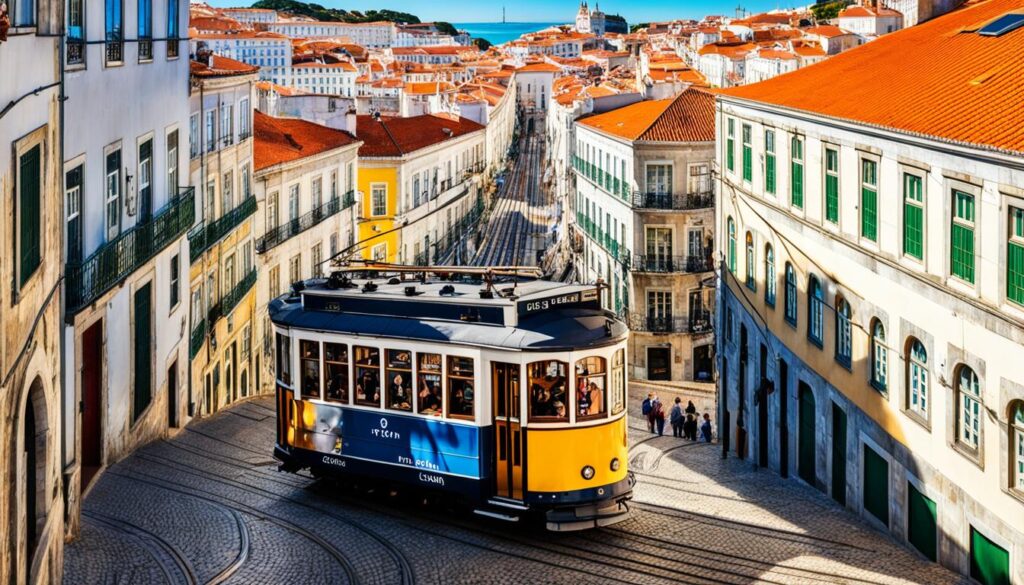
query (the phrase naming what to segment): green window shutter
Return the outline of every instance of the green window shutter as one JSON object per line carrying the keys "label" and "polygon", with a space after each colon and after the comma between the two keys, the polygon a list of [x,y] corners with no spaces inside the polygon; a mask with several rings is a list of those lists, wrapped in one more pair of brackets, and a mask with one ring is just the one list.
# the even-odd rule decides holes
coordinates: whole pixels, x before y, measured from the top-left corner
{"label": "green window shutter", "polygon": [[826,178],[826,220],[832,223],[838,223],[839,214],[838,187],[838,177],[834,175],[828,175]]}
{"label": "green window shutter", "polygon": [[919,259],[923,259],[923,208],[909,203],[905,203],[904,212],[904,253],[909,256]]}
{"label": "green window shutter", "polygon": [[139,418],[151,402],[152,392],[151,359],[152,355],[151,326],[151,284],[148,283],[135,292],[134,299],[134,331],[135,335],[134,346],[135,353],[134,360],[133,422]]}
{"label": "green window shutter", "polygon": [[1009,558],[1009,552],[993,542],[972,526],[970,533],[970,555],[971,577],[983,585],[1010,585]]}
{"label": "green window shutter", "polygon": [[951,271],[953,275],[969,283],[974,283],[974,234],[973,229],[954,222],[951,232]]}
{"label": "green window shutter", "polygon": [[877,193],[874,189],[862,188],[862,236],[873,241],[877,241]]}
{"label": "green window shutter", "polygon": [[793,162],[791,173],[792,177],[791,190],[791,201],[793,206],[799,208],[803,208],[803,199],[804,195],[803,188],[803,165],[798,162]]}
{"label": "green window shutter", "polygon": [[888,504],[889,500],[888,471],[888,462],[865,443],[864,448],[863,503],[864,509],[888,526],[889,522]]}
{"label": "green window shutter", "polygon": [[770,154],[766,156],[766,192],[774,194],[776,191],[775,155]]}
{"label": "green window shutter", "polygon": [[915,488],[913,484],[908,483],[908,499],[907,540],[927,558],[933,561],[937,560],[936,544],[937,540],[937,520],[936,503],[925,496]]}
{"label": "green window shutter", "polygon": [[24,285],[39,267],[41,259],[41,212],[40,208],[41,154],[41,145],[36,145],[21,156],[19,167],[19,198],[18,202],[19,212],[19,252],[20,256],[19,285]]}
{"label": "green window shutter", "polygon": [[744,144],[743,149],[743,179],[746,181],[752,181],[752,148]]}
{"label": "green window shutter", "polygon": [[727,162],[727,167],[729,171],[735,171],[734,138],[728,138],[727,143],[727,150],[726,154]]}
{"label": "green window shutter", "polygon": [[1016,303],[1024,305],[1024,245],[1012,242],[1008,244],[1007,265],[1007,295],[1008,299]]}

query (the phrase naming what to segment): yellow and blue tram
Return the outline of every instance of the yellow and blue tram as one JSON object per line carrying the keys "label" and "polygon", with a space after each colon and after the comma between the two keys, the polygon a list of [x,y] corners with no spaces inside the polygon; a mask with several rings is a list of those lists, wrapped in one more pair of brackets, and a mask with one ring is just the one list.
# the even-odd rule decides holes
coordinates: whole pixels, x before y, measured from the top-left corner
{"label": "yellow and blue tram", "polygon": [[497,283],[489,278],[479,281],[452,281],[419,273],[357,280],[338,270],[330,278],[299,283],[290,294],[270,302],[269,311],[275,336],[278,422],[275,456],[285,471],[309,468],[317,475],[365,476],[437,490],[469,500],[477,513],[510,520],[539,511],[550,530],[575,530],[610,524],[625,518],[633,481],[627,469],[626,374],[627,326],[600,306],[600,286],[570,285],[535,279]]}

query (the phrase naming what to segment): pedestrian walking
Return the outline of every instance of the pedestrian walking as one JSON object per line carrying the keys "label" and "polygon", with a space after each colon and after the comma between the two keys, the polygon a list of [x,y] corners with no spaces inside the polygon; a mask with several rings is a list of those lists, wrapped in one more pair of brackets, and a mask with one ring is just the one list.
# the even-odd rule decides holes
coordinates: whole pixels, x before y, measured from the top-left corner
{"label": "pedestrian walking", "polygon": [[656,396],[653,392],[649,392],[647,397],[642,404],[642,415],[647,421],[649,431],[653,433],[654,431],[654,419],[650,416],[654,400],[656,400]]}
{"label": "pedestrian walking", "polygon": [[655,397],[650,415],[657,430],[658,436],[663,436],[666,417],[662,403]]}
{"label": "pedestrian walking", "polygon": [[670,412],[669,421],[672,428],[674,437],[683,437],[683,413],[681,405],[681,398],[676,397],[672,408]]}
{"label": "pedestrian walking", "polygon": [[704,413],[703,418],[703,422],[700,428],[702,439],[706,442],[710,443],[712,439],[712,428],[709,414]]}

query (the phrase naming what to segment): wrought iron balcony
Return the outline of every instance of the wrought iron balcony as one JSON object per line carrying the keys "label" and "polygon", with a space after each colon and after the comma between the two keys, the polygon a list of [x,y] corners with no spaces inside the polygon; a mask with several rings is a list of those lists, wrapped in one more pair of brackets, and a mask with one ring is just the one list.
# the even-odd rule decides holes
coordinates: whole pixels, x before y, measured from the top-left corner
{"label": "wrought iron balcony", "polygon": [[633,257],[632,268],[635,272],[646,273],[694,273],[705,272],[713,270],[713,259],[707,255],[681,256],[642,255]]}
{"label": "wrought iron balcony", "polygon": [[191,332],[190,339],[190,359],[194,359],[202,347],[206,337],[207,326],[207,322],[204,318]]}
{"label": "wrought iron balcony", "polygon": [[123,61],[124,42],[120,40],[108,40],[105,44],[105,59],[106,63],[119,63]]}
{"label": "wrought iron balcony", "polygon": [[207,250],[242,223],[242,221],[254,214],[257,208],[256,197],[250,195],[240,204],[217,219],[207,224],[201,224],[190,231],[188,235],[190,246],[190,259],[193,263]]}
{"label": "wrought iron balcony", "polygon": [[257,253],[264,253],[291,238],[321,223],[326,219],[355,204],[354,191],[349,191],[341,198],[331,200],[317,208],[301,216],[269,230],[257,241],[256,246]]}
{"label": "wrought iron balcony", "polygon": [[194,220],[194,189],[190,187],[181,190],[181,195],[167,205],[150,221],[138,224],[102,246],[80,263],[70,263],[66,266],[67,292],[66,308],[69,315],[73,315],[129,276],[133,272],[187,232]]}
{"label": "wrought iron balcony", "polygon": [[682,194],[637,191],[633,193],[632,203],[633,207],[639,209],[668,210],[692,210],[710,208],[714,206],[714,194],[709,192]]}
{"label": "wrought iron balcony", "polygon": [[[449,256],[453,253],[458,245],[466,240],[471,233],[474,227],[482,216],[484,207],[482,199],[478,198],[476,202],[469,212],[448,228],[444,236],[436,242],[434,258],[439,262],[447,260]],[[418,263],[415,265],[423,265]]]}
{"label": "wrought iron balcony", "polygon": [[86,45],[84,41],[85,40],[68,38],[66,41],[66,65],[80,65],[85,63],[85,49]]}
{"label": "wrought iron balcony", "polygon": [[700,311],[687,316],[678,317],[668,316],[652,316],[639,313],[627,313],[625,319],[630,329],[637,332],[661,334],[676,333],[703,333],[712,331],[712,316],[710,311]]}
{"label": "wrought iron balcony", "polygon": [[153,59],[153,43],[152,39],[139,38],[137,43],[138,49],[138,59],[141,61],[149,61]]}
{"label": "wrought iron balcony", "polygon": [[223,296],[219,304],[222,315],[228,315],[237,306],[240,301],[253,287],[257,279],[257,273],[255,267],[249,271],[244,278],[236,283],[229,292]]}

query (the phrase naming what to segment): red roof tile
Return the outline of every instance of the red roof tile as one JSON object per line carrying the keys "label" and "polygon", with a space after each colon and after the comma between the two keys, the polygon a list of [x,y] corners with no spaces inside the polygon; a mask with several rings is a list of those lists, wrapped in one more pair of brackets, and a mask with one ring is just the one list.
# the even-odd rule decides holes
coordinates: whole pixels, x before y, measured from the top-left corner
{"label": "red roof tile", "polygon": [[484,130],[484,126],[468,119],[436,115],[423,115],[403,118],[393,117],[381,117],[379,121],[368,115],[360,115],[357,120],[357,136],[364,142],[359,152],[360,156],[375,157],[399,157],[436,144],[474,132]]}
{"label": "red roof tile", "polygon": [[254,116],[254,166],[257,171],[276,165],[301,159],[359,142],[346,132],[330,128],[302,120],[271,117],[257,110]]}
{"label": "red roof tile", "polygon": [[643,101],[601,114],[580,119],[579,124],[632,141],[695,142],[713,141],[715,137],[714,124],[715,97],[704,90],[689,88],[673,99],[665,100]]}
{"label": "red roof tile", "polygon": [[216,77],[237,76],[258,73],[259,67],[251,65],[229,58],[213,54],[210,54],[209,64],[205,64],[197,61],[192,61],[190,64],[192,75],[198,77]]}

